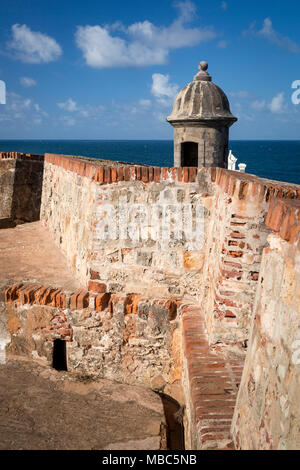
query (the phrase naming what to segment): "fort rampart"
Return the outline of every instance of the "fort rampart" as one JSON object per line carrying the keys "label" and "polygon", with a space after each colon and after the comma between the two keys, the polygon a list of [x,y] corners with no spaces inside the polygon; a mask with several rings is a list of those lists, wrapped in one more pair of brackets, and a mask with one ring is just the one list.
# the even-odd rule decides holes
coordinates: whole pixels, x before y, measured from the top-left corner
{"label": "fort rampart", "polygon": [[[299,295],[300,187],[220,168],[166,168],[142,166],[49,154],[42,156],[2,153],[0,160],[0,227],[5,228],[40,220],[51,236],[80,288],[73,292],[62,285],[44,285],[34,278],[17,280],[1,276],[1,344],[6,344],[6,353],[39,357],[52,364],[53,340],[62,338],[67,344],[68,369],[130,383],[138,383],[169,394],[185,405],[186,445],[191,448],[230,448],[233,439],[235,448],[299,448],[299,400],[300,300]],[[241,379],[237,401],[237,389]]]}

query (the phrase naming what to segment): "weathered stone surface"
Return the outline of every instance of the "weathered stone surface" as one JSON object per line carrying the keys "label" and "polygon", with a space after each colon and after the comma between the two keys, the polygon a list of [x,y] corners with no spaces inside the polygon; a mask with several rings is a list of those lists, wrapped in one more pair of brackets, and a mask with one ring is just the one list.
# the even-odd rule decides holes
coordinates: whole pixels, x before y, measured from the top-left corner
{"label": "weathered stone surface", "polygon": [[232,430],[236,447],[244,449],[286,449],[295,450],[300,448],[300,420],[299,416],[300,402],[299,390],[300,382],[300,297],[299,293],[300,279],[299,251],[295,245],[290,244],[283,240],[277,235],[271,234],[268,239],[270,246],[264,250],[255,302],[253,320],[249,348],[232,426]]}
{"label": "weathered stone surface", "polygon": [[43,161],[19,160],[9,159],[7,160],[0,160],[0,193],[1,197],[0,212],[0,219],[7,219],[13,221],[27,222],[31,221],[35,221],[39,219],[42,190],[43,168],[44,164]]}
{"label": "weathered stone surface", "polygon": [[[208,212],[205,207],[207,195],[209,189],[208,174],[199,172],[199,178],[193,182],[175,184],[175,175],[166,173],[164,182],[150,182],[146,184],[140,180],[121,181],[116,184],[97,184],[82,176],[45,161],[41,218],[66,256],[71,269],[76,272],[83,285],[87,285],[90,277],[97,292],[97,280],[105,284],[108,292],[121,293],[135,292],[156,297],[182,298],[185,294],[193,296],[197,295],[201,269],[203,242],[205,234]],[[185,206],[192,210],[185,222],[203,233],[202,240],[189,240],[184,233],[168,237],[167,231],[174,232],[178,227],[175,217],[176,211],[180,212],[180,219],[183,221]],[[161,218],[156,219],[151,211],[152,206],[154,210],[169,210],[170,217],[164,225]],[[143,221],[143,208],[149,209],[148,219]],[[129,219],[122,225],[125,210]],[[196,214],[195,205],[199,206],[199,215]],[[192,276],[194,282],[192,287],[190,280]],[[121,232],[125,227],[126,233]],[[165,229],[166,237],[162,234]],[[60,196],[64,192],[64,199]],[[197,258],[200,263],[197,267]]]}
{"label": "weathered stone surface", "polygon": [[51,165],[45,162],[41,211],[41,220],[54,237],[55,241],[67,258],[68,266],[77,276],[83,286],[87,285],[88,279],[88,272],[91,249],[92,223],[92,213],[94,205],[95,195],[95,186],[88,178],[84,178],[74,172],[66,171],[62,168]]}
{"label": "weathered stone surface", "polygon": [[266,205],[262,203],[258,194],[251,198],[239,199],[238,187],[234,194],[229,195],[217,186],[209,223],[205,247],[203,274],[205,285],[203,292],[203,300],[207,326],[211,345],[220,342],[231,352],[244,354],[246,349],[255,294],[263,247],[267,245],[267,236],[270,231],[264,224],[264,219],[266,215]]}
{"label": "weathered stone surface", "polygon": [[14,183],[15,169],[15,160],[7,160],[5,161],[1,161],[0,170],[0,192],[1,196],[0,215],[0,219],[11,219],[12,215],[12,203]]}
{"label": "weathered stone surface", "polygon": [[2,323],[4,329],[2,333],[6,353],[45,360],[50,367],[53,362],[53,340],[61,339],[67,342],[66,350],[68,370],[128,383],[145,385],[162,392],[167,385],[179,384],[181,376],[181,351],[180,320],[177,316],[176,302],[141,299],[137,296],[133,301],[132,296],[122,299],[112,296],[110,300],[101,307],[78,309],[52,307],[51,304],[35,305],[29,302],[24,304],[20,298],[0,303]]}
{"label": "weathered stone surface", "polygon": [[[298,351],[299,274],[300,186],[271,181],[219,168],[159,168],[111,164],[54,155],[46,155],[41,218],[49,230],[43,232],[38,222],[1,230],[0,277],[0,360],[7,354],[42,360],[50,366],[53,362],[53,341],[58,339],[66,341],[68,370],[96,378],[103,377],[129,383],[137,383],[171,395],[188,408],[182,417],[188,429],[195,429],[196,440],[188,438],[187,445],[205,448],[231,446],[228,431],[234,404],[218,386],[225,362],[228,384],[241,368],[232,369],[232,364],[249,349],[233,425],[234,441],[237,448],[299,448]],[[198,204],[202,207],[203,235],[202,246],[197,246],[186,237],[157,239],[153,233],[159,224],[154,219],[146,220],[133,204],[143,204],[146,208],[156,203],[176,209],[185,203],[193,209],[184,220],[187,225],[195,223],[194,207]],[[129,206],[128,219],[132,237],[113,230],[110,218],[100,211],[108,202],[119,219],[124,215],[118,202],[121,196]],[[182,351],[182,313],[185,305],[194,303],[205,317],[206,334],[203,345],[203,320],[194,315],[185,332],[192,349]],[[9,177],[4,177],[7,199],[2,193],[4,211],[12,207]],[[18,161],[19,155],[0,155],[0,167],[6,172],[11,159]],[[161,224],[162,231],[181,229],[171,216],[170,223]],[[14,221],[8,211],[4,213],[0,227]],[[136,444],[134,436],[127,445],[149,445],[148,437]],[[20,155],[22,162],[38,163],[43,161]],[[211,413],[230,404],[227,415]],[[66,256],[67,262],[59,249],[51,247],[50,234]],[[191,418],[193,402],[196,406],[197,428]],[[117,444],[111,441],[106,446],[124,445],[121,437]],[[197,389],[188,382],[196,380]],[[205,355],[197,354],[203,346]],[[32,215],[32,206],[29,202],[28,209]],[[144,236],[150,229],[151,237]],[[68,290],[68,281],[74,288]]]}
{"label": "weathered stone surface", "polygon": [[11,450],[53,450],[120,449],[129,450],[142,449],[157,450],[162,449],[165,441],[165,420],[162,402],[157,394],[136,386],[128,386],[106,380],[91,380],[88,376],[63,372],[58,372],[39,363],[22,359],[10,358],[6,364],[0,364],[0,398],[1,402],[0,415],[0,449]]}

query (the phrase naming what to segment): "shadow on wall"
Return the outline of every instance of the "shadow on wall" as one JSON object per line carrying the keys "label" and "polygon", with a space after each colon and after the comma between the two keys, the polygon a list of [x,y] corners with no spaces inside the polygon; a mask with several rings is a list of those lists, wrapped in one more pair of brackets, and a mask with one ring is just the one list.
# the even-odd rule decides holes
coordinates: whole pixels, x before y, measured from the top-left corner
{"label": "shadow on wall", "polygon": [[40,219],[40,212],[42,192],[44,165],[44,161],[26,160],[17,159],[15,160],[0,160],[1,165],[0,180],[0,197],[1,201],[0,218],[0,228],[7,228],[16,226],[17,224],[36,221]]}

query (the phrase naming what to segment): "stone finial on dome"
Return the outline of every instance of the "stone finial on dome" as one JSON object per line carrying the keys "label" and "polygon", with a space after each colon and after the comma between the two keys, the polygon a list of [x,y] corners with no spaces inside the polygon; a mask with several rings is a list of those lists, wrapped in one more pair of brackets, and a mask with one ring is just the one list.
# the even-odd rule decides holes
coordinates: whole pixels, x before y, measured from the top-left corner
{"label": "stone finial on dome", "polygon": [[208,67],[208,63],[205,61],[201,61],[198,67],[200,71],[194,76],[194,81],[211,81],[212,79],[212,78],[207,71],[206,71]]}

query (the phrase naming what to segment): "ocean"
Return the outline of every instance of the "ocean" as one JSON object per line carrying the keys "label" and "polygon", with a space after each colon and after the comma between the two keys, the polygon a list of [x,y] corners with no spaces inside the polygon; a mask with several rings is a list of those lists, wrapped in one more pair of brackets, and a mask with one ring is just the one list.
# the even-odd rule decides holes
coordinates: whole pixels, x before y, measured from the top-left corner
{"label": "ocean", "polygon": [[[147,164],[155,166],[173,166],[173,141],[169,140],[0,140],[0,151],[12,151],[41,154],[52,153],[90,157],[141,164]],[[239,163],[247,163],[246,172],[270,179],[300,184],[300,141],[244,141],[232,140],[229,146]]]}

